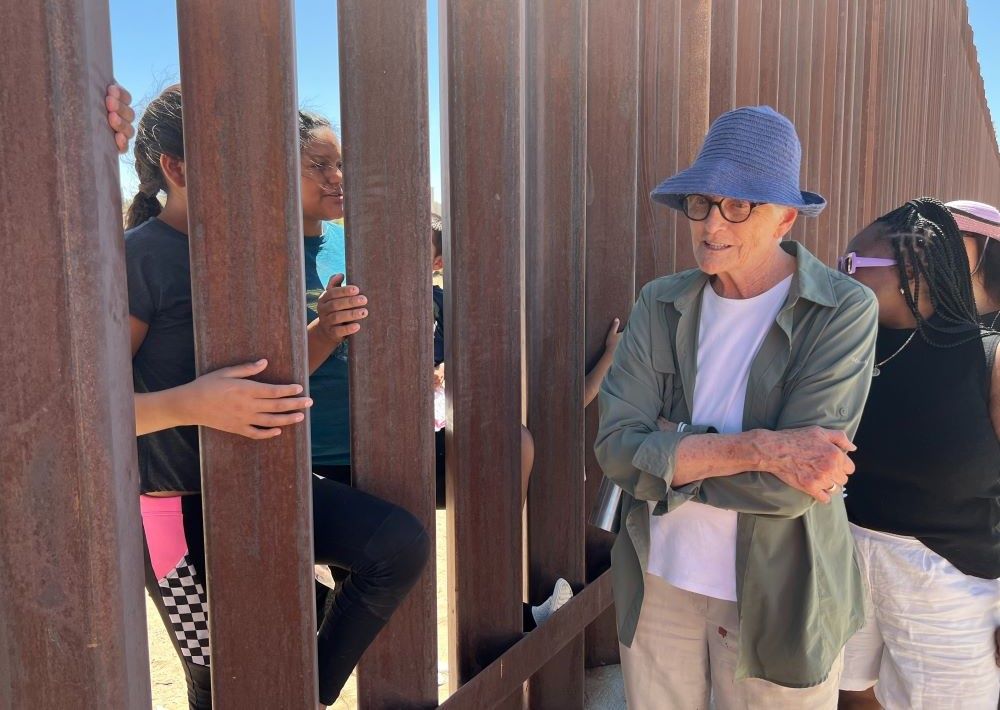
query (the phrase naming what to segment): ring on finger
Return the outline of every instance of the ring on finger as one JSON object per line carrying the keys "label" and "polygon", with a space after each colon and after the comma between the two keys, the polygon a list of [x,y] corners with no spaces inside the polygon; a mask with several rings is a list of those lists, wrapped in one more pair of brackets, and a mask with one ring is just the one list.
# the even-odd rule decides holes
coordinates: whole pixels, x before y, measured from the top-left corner
{"label": "ring on finger", "polygon": [[833,483],[829,488],[823,490],[827,493],[831,494],[835,493],[838,489],[838,487],[839,487],[837,483]]}

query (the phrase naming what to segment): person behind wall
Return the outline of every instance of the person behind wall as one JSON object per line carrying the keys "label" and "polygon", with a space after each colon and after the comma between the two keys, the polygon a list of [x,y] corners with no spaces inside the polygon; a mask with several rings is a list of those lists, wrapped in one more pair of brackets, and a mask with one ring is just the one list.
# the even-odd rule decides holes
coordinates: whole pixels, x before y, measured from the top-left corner
{"label": "person behind wall", "polygon": [[863,593],[841,491],[854,467],[848,456],[871,380],[878,308],[871,291],[822,264],[799,243],[783,241],[799,215],[816,216],[826,204],[822,197],[799,189],[801,147],[792,122],[769,107],[743,107],[719,116],[711,125],[694,165],[658,185],[651,198],[686,215],[697,268],[654,280],[642,289],[600,393],[600,426],[594,450],[605,474],[624,490],[620,528],[612,553],[612,574],[625,689],[629,708],[715,708],[830,708],[836,705],[843,647],[863,621]]}
{"label": "person behind wall", "polygon": [[[336,396],[346,364],[334,354],[359,330],[368,305],[356,286],[344,286],[342,272],[323,282],[322,265],[337,261],[324,250],[337,248],[340,228],[322,222],[342,215],[343,195],[339,143],[325,118],[299,113],[302,160],[302,198],[309,322],[307,329],[312,399],[301,397],[301,385],[268,385],[244,379],[264,371],[266,360],[225,369],[196,378],[187,229],[187,201],[180,86],[170,87],[150,103],[138,125],[134,156],[141,185],[129,211],[125,243],[136,412],[147,591],[155,603],[185,671],[190,708],[211,708],[211,649],[209,644],[197,424],[258,439],[280,435],[280,428],[303,421],[302,408],[309,406],[325,425],[313,430],[314,457],[347,455],[346,426],[329,425],[345,419],[346,400]],[[317,639],[320,707],[333,703],[362,654],[419,578],[429,553],[429,538],[420,523],[407,511],[334,480],[312,475],[315,561],[345,571],[343,582],[319,619]],[[162,208],[158,194],[167,194]]]}
{"label": "person behind wall", "polygon": [[[444,509],[446,497],[445,405],[444,324],[444,290],[435,284],[433,290],[434,322],[434,371],[433,378],[435,410],[436,485],[437,509]],[[614,318],[605,337],[605,346],[598,360],[586,375],[584,385],[584,407],[588,406],[596,396],[601,383],[609,368],[620,338],[619,327],[621,320]],[[573,590],[565,578],[557,578],[550,596],[537,605],[525,604],[523,616],[524,630],[528,631],[540,625],[572,598]],[[534,440],[528,428],[521,424],[521,505],[525,505],[534,459]],[[432,272],[439,273],[444,270],[443,241],[444,224],[440,215],[431,214]]]}

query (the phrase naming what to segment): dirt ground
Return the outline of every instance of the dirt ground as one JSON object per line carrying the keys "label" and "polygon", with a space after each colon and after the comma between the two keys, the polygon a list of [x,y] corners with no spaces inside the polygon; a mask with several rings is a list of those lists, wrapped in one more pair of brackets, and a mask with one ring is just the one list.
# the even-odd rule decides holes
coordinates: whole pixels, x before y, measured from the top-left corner
{"label": "dirt ground", "polygon": [[[156,710],[187,710],[186,689],[182,668],[154,606],[147,595],[146,606],[152,688],[152,707]],[[444,513],[439,511],[436,518],[437,551],[436,555],[438,596],[437,600],[439,673],[439,698],[443,701],[447,696],[447,605],[445,577],[447,566],[445,537],[446,527]],[[337,701],[332,707],[338,710],[353,710],[356,706],[356,691],[355,680],[353,676]]]}

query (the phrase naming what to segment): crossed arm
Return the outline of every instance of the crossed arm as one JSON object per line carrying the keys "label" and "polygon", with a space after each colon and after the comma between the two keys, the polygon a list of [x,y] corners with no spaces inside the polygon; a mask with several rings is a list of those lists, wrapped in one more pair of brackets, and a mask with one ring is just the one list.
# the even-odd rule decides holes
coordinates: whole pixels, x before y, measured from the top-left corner
{"label": "crossed arm", "polygon": [[737,434],[708,434],[703,426],[681,432],[660,430],[656,423],[663,404],[664,375],[652,367],[648,294],[644,290],[632,313],[611,369],[600,392],[601,424],[594,449],[606,475],[636,499],[659,501],[656,512],[667,512],[689,499],[740,512],[781,517],[799,517],[816,502],[829,502],[828,490],[833,483],[842,484],[854,469],[846,453],[854,448],[849,439],[856,430],[869,388],[877,322],[877,306],[871,295],[857,289],[846,296],[807,363],[785,387],[785,400],[774,430],[758,429]]}

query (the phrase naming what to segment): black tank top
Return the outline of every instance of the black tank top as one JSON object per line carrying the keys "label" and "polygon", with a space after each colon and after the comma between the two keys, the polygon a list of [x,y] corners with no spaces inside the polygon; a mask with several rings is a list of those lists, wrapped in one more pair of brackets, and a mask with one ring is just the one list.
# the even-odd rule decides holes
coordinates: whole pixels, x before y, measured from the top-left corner
{"label": "black tank top", "polygon": [[[1000,448],[989,415],[989,379],[983,341],[977,338],[951,348],[932,347],[918,333],[904,350],[881,368],[881,375],[875,376],[855,441],[859,450],[852,455],[857,470],[848,483],[845,502],[850,521],[862,527],[916,538],[967,575],[990,579],[1000,578]],[[875,360],[880,363],[899,349],[913,331],[879,328]],[[937,341],[957,342],[969,336],[935,334]]]}

